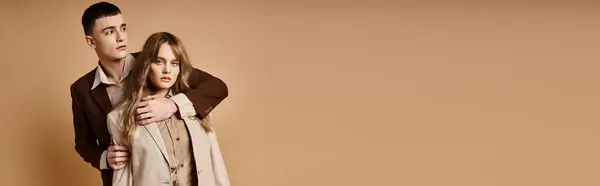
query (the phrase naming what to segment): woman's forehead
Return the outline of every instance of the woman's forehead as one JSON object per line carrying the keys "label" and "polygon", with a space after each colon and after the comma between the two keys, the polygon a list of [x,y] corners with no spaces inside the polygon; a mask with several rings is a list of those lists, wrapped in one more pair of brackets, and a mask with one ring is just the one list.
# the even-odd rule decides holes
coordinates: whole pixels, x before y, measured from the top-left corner
{"label": "woman's forehead", "polygon": [[165,60],[175,60],[177,57],[173,51],[172,47],[167,43],[163,43],[165,44],[162,44],[157,55],[157,58]]}

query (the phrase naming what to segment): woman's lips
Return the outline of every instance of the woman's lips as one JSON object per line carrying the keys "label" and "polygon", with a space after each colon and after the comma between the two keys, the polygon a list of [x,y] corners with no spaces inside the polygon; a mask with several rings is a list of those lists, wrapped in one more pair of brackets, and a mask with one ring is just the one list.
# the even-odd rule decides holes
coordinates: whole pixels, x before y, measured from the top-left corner
{"label": "woman's lips", "polygon": [[171,78],[167,77],[163,77],[159,79],[161,79],[161,81],[166,82],[170,82],[171,80]]}

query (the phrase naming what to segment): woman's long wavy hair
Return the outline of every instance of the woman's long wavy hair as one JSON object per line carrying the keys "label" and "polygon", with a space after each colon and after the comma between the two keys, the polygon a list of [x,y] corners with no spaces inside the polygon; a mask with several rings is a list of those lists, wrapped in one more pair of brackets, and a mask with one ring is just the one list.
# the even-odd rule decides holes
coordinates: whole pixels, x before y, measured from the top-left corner
{"label": "woman's long wavy hair", "polygon": [[[137,127],[136,120],[136,112],[137,106],[141,99],[146,95],[153,94],[157,89],[151,82],[149,79],[150,66],[157,60],[159,51],[161,46],[166,43],[170,46],[176,58],[179,62],[180,73],[170,91],[175,95],[184,92],[189,88],[188,79],[193,69],[186,51],[182,43],[177,37],[170,33],[166,32],[157,32],[159,33],[152,34],[146,41],[141,52],[138,56],[131,75],[128,79],[129,81],[125,91],[125,98],[121,104],[123,110],[122,114],[123,132],[123,137],[127,141],[126,145],[130,146]],[[213,132],[207,119],[199,121],[205,132]]]}

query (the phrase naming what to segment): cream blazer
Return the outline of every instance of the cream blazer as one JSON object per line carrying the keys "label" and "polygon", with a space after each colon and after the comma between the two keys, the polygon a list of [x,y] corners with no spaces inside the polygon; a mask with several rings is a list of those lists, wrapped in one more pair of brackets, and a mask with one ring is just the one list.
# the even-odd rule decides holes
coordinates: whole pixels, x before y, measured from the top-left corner
{"label": "cream blazer", "polygon": [[[170,165],[163,140],[156,123],[143,126],[138,126],[133,137],[132,143],[130,161],[123,169],[114,171],[113,176],[113,186],[163,186],[172,185],[170,173]],[[200,124],[193,106],[188,99],[181,94],[171,98],[177,103],[181,116],[189,131],[193,150],[193,157],[196,164],[198,185],[201,186],[228,186],[230,185],[226,169],[219,146],[215,132],[205,133]],[[122,136],[123,127],[121,122],[122,118],[122,108],[117,108],[108,114],[107,123],[109,131],[113,139],[114,143],[123,145],[124,140]],[[207,121],[211,121],[207,116]]]}

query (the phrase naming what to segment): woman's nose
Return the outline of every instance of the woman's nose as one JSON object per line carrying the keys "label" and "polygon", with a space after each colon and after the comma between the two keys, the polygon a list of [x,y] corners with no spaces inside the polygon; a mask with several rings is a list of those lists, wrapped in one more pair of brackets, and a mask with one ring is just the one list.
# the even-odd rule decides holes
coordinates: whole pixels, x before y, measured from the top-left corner
{"label": "woman's nose", "polygon": [[171,70],[171,67],[169,65],[165,65],[163,69],[163,74],[169,74]]}

